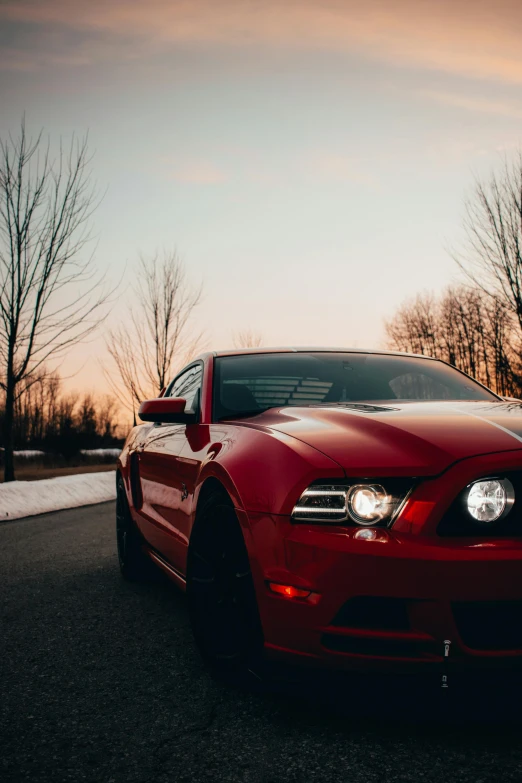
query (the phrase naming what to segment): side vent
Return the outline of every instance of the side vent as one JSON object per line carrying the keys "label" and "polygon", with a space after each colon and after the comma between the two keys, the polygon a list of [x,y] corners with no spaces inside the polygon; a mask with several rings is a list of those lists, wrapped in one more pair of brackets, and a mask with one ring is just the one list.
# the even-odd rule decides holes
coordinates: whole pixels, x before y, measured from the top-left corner
{"label": "side vent", "polygon": [[135,451],[130,458],[130,476],[131,492],[133,504],[137,510],[141,509],[143,502],[143,498],[139,470],[139,456]]}

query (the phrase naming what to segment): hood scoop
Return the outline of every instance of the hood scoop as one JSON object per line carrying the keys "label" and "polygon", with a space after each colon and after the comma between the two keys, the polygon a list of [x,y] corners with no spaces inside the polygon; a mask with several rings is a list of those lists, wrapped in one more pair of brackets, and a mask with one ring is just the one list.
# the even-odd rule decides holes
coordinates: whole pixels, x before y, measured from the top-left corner
{"label": "hood scoop", "polygon": [[391,411],[398,411],[400,408],[388,406],[380,406],[362,403],[341,402],[332,404],[325,403],[309,407],[315,407],[339,409],[345,408],[361,412],[376,413]]}

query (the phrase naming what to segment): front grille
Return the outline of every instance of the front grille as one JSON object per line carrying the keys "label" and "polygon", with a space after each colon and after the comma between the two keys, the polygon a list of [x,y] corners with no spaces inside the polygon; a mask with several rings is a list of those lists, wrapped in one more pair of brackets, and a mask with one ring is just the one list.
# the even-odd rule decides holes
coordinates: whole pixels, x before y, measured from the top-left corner
{"label": "front grille", "polygon": [[[522,536],[522,471],[512,471],[503,473],[491,473],[487,476],[510,479],[515,491],[515,501],[512,508],[505,518],[490,524],[479,524],[473,520],[466,508],[467,488],[464,488],[444,515],[438,525],[437,530],[438,535],[445,537],[467,537],[471,536],[479,538],[504,537],[515,537]],[[475,480],[480,480],[482,476],[477,476]]]}
{"label": "front grille", "polygon": [[434,656],[431,650],[433,643],[420,644],[416,641],[388,639],[355,638],[333,634],[322,634],[321,643],[325,648],[336,652],[377,657],[422,658]]}
{"label": "front grille", "polygon": [[433,659],[436,655],[433,638],[427,634],[417,632],[411,629],[408,608],[412,602],[408,599],[373,596],[358,596],[348,600],[340,609],[321,637],[321,645],[329,650],[342,653],[377,657],[398,658]]}
{"label": "front grille", "polygon": [[464,644],[471,649],[480,650],[522,650],[522,601],[493,601],[489,602],[459,602],[452,605],[454,617],[458,632]]}
{"label": "front grille", "polygon": [[367,629],[390,630],[408,630],[410,626],[406,601],[403,599],[383,597],[363,596],[358,596],[347,601],[341,608],[331,623],[332,626]]}

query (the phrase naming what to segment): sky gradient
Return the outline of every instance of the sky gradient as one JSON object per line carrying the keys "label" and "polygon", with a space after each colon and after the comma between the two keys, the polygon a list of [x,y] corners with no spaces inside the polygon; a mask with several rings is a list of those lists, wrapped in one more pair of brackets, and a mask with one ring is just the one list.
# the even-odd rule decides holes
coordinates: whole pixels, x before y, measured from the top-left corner
{"label": "sky gradient", "polygon": [[[93,0],[0,1],[0,135],[15,131],[25,110],[29,129],[44,128],[53,137],[89,132],[95,177],[104,196],[94,219],[97,262],[116,280],[125,277],[108,324],[123,320],[132,298],[128,288],[136,255],[176,247],[195,283],[204,282],[204,297],[194,322],[205,331],[207,348],[228,348],[234,331],[249,328],[262,333],[265,344],[382,346],[384,321],[405,298],[424,290],[440,290],[459,276],[447,250],[459,241],[463,202],[476,176],[484,176],[520,145],[522,122],[522,4],[516,2],[397,0],[259,1]],[[76,388],[105,388],[97,360],[104,354],[101,334],[93,344],[74,351],[64,366]]]}

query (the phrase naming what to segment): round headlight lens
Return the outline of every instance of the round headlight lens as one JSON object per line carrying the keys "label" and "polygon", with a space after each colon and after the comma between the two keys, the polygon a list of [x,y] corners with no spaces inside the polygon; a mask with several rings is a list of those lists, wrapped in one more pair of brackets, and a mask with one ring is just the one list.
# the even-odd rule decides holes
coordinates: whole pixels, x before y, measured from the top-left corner
{"label": "round headlight lens", "polygon": [[467,508],[469,513],[476,522],[483,523],[491,523],[497,521],[508,513],[514,501],[514,487],[508,479],[486,479],[472,483],[467,496]]}
{"label": "round headlight lens", "polygon": [[350,494],[348,503],[351,516],[358,524],[365,525],[370,525],[374,524],[383,518],[386,514],[388,510],[388,497],[383,487],[376,485],[361,485],[353,488]]}

